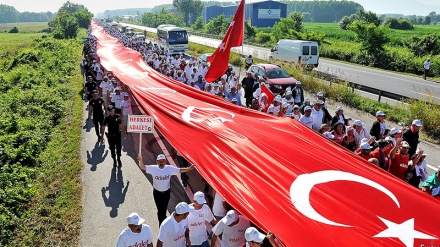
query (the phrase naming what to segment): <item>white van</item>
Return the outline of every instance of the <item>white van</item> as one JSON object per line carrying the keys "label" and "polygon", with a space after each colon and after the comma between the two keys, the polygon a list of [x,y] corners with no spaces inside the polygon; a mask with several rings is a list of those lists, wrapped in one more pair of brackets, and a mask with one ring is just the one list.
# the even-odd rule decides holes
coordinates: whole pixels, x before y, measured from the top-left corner
{"label": "white van", "polygon": [[270,59],[275,59],[284,61],[293,62],[301,64],[307,68],[312,69],[315,67],[318,67],[319,61],[319,47],[317,42],[313,41],[295,40],[285,39],[281,39],[271,50]]}

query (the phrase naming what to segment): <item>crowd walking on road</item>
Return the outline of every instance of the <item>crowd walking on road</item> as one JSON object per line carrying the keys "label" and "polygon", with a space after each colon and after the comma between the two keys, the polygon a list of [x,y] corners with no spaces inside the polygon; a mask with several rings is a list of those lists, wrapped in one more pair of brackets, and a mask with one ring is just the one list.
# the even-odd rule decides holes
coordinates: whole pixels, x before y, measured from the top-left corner
{"label": "crowd walking on road", "polygon": [[[272,102],[267,102],[268,96],[263,89],[267,86],[264,78],[249,73],[241,82],[235,71],[231,70],[210,84],[203,79],[210,64],[200,61],[194,56],[187,58],[182,54],[171,54],[151,42],[130,37],[111,27],[102,24],[106,31],[126,46],[139,51],[146,63],[158,72],[196,89],[220,97],[238,106],[266,112],[275,116],[291,119],[306,126],[319,135],[346,150],[366,160],[373,166],[384,171],[430,195],[440,198],[440,165],[435,173],[428,174],[426,158],[427,154],[418,147],[420,130],[423,126],[420,120],[414,119],[408,127],[390,129],[387,125],[385,112],[378,110],[371,129],[366,129],[362,121],[345,117],[343,106],[337,106],[332,117],[323,92],[317,93],[315,99],[305,97],[302,84],[299,80],[293,88],[287,87],[284,92],[275,96]],[[139,168],[153,177],[153,195],[157,211],[157,217],[160,228],[156,242],[149,226],[136,212],[127,216],[127,227],[119,235],[116,246],[147,246],[184,247],[189,246],[214,247],[218,241],[222,247],[263,246],[281,246],[276,237],[270,231],[265,235],[244,216],[229,206],[217,192],[213,197],[213,204],[207,201],[204,192],[199,191],[195,193],[191,204],[181,202],[176,205],[174,212],[166,216],[172,188],[170,182],[173,175],[181,174],[183,187],[187,188],[188,178],[186,173],[194,169],[194,164],[189,165],[182,155],[178,154],[179,168],[167,164],[167,157],[163,154],[156,156],[156,164],[145,165],[141,155],[138,156]],[[114,167],[122,167],[121,154],[122,142],[127,136],[126,128],[129,115],[133,113],[129,90],[117,77],[100,65],[100,59],[96,52],[97,42],[89,31],[89,37],[85,43],[83,52],[84,58],[80,66],[84,81],[84,98],[88,103],[88,118],[94,125],[98,143],[102,145],[107,141]],[[424,79],[428,75],[430,63],[429,58],[424,65]],[[252,57],[248,56],[245,63],[252,63]],[[243,105],[241,94],[243,90],[245,102]]]}

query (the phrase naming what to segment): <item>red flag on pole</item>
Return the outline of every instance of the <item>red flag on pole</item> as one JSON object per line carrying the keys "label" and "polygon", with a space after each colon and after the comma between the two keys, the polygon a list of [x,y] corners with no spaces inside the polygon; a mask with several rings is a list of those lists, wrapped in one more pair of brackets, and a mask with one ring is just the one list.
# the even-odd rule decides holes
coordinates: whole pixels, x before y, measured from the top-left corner
{"label": "red flag on pole", "polygon": [[217,49],[213,54],[208,60],[211,64],[205,76],[206,82],[211,82],[215,80],[224,74],[228,67],[228,63],[230,55],[230,48],[235,47],[242,46],[243,42],[244,28],[244,4],[245,0],[242,0],[239,6],[221,43]]}
{"label": "red flag on pole", "polygon": [[274,100],[275,96],[265,85],[266,84],[262,84],[261,87],[261,94],[260,98],[262,97],[263,93],[267,96],[265,106],[263,110],[263,112],[267,112],[268,107],[269,107],[273,100]]}

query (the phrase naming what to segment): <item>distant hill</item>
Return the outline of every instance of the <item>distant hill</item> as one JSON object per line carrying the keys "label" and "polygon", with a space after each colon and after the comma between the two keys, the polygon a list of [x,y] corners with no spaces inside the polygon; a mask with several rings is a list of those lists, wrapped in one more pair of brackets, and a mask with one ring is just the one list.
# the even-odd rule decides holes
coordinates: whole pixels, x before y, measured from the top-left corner
{"label": "distant hill", "polygon": [[103,13],[99,13],[95,16],[98,18],[111,17],[115,16],[130,15],[142,15],[142,14],[147,12],[151,12],[152,8],[127,8],[125,9],[107,10],[106,9]]}

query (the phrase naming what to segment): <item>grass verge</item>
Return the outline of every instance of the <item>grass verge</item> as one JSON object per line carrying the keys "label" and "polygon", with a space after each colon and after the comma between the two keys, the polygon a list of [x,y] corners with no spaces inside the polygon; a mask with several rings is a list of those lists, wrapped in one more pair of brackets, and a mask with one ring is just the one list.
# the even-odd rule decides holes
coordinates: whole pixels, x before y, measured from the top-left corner
{"label": "grass verge", "polygon": [[[80,174],[82,167],[80,153],[83,102],[79,93],[83,87],[78,66],[81,60],[82,40],[58,40],[38,34],[19,34],[0,34],[0,86],[3,96],[0,100],[0,177],[0,246],[78,246],[82,210],[81,205],[82,188]],[[85,31],[81,29],[80,37],[85,36]]]}

